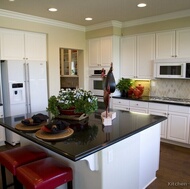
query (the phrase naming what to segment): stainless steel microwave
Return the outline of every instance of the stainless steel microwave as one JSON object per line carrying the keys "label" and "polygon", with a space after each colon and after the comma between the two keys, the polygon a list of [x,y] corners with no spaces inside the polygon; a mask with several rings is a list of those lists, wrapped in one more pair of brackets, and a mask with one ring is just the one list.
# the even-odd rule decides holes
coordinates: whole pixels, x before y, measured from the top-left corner
{"label": "stainless steel microwave", "polygon": [[180,63],[174,62],[168,62],[170,63],[164,62],[156,62],[154,66],[154,74],[155,78],[179,78],[184,79],[189,78],[190,80],[190,63],[178,62]]}

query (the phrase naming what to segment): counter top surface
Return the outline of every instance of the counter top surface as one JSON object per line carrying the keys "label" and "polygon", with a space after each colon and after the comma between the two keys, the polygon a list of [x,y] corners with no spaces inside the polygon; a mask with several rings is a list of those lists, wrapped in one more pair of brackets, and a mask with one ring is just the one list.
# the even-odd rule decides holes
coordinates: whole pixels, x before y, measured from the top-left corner
{"label": "counter top surface", "polygon": [[174,105],[189,106],[190,108],[190,99],[180,99],[180,97],[177,101],[177,98],[172,98],[176,100],[175,101],[171,98],[163,97],[163,99],[162,101],[162,97],[148,96],[143,96],[137,99],[137,98],[128,97],[114,96],[111,98],[126,100],[135,100],[145,102],[161,103],[163,104]]}
{"label": "counter top surface", "polygon": [[[77,161],[85,157],[103,149],[118,142],[142,131],[166,119],[166,117],[152,115],[146,114],[135,113],[119,110],[114,110],[116,113],[116,118],[112,122],[112,126],[103,126],[101,120],[101,113],[105,110],[98,110],[85,119],[80,121],[64,120],[70,122],[70,128],[74,129],[74,134],[67,138],[57,141],[45,141],[36,137],[35,132],[31,133],[27,133],[14,128],[16,124],[20,123],[21,121],[18,116],[1,118],[0,120],[0,124],[6,128],[34,142],[67,158],[73,161]],[[24,117],[27,118],[35,114],[35,113],[25,116]],[[45,111],[40,113],[48,114]],[[19,117],[23,117],[23,115]]]}

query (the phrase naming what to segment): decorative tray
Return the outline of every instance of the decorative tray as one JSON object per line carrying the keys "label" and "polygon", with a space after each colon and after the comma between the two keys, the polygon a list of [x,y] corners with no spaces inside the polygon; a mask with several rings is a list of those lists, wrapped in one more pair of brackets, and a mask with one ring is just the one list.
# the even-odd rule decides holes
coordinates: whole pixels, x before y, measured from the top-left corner
{"label": "decorative tray", "polygon": [[70,136],[74,133],[74,130],[70,128],[68,128],[62,131],[63,132],[53,133],[45,132],[41,129],[39,130],[35,133],[36,137],[37,137],[43,140],[50,141],[60,140],[66,138]]}

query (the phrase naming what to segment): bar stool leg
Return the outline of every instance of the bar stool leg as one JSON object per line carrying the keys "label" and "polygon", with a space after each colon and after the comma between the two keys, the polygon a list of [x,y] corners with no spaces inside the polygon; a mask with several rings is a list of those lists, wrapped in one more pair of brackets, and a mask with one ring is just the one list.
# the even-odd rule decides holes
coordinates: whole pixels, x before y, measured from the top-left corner
{"label": "bar stool leg", "polygon": [[68,189],[73,189],[72,182],[73,181],[69,181],[67,184]]}
{"label": "bar stool leg", "polygon": [[17,176],[13,176],[13,178],[15,185],[15,189],[23,189],[23,187],[21,183],[20,183],[16,177]]}
{"label": "bar stool leg", "polygon": [[1,166],[1,170],[2,182],[2,187],[3,189],[7,189],[6,175],[5,168],[2,164]]}

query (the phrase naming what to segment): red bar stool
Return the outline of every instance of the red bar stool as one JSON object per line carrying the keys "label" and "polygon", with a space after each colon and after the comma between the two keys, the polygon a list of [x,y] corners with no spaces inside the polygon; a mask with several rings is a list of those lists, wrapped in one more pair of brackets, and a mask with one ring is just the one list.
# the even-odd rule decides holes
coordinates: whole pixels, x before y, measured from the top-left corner
{"label": "red bar stool", "polygon": [[67,183],[67,185],[68,189],[72,189],[72,182],[73,176],[71,167],[67,167],[59,161],[59,162],[55,159],[51,157],[49,157],[42,159],[19,167],[18,167],[16,172],[17,179],[28,189],[43,189],[47,188],[49,189],[53,189],[63,184]]}
{"label": "red bar stool", "polygon": [[[1,169],[2,181],[2,185],[3,189],[7,189],[9,187],[13,185],[15,189],[22,189],[22,186],[18,181],[16,177],[16,168],[22,165],[47,157],[47,153],[42,150],[36,146],[32,145],[28,145],[26,146],[18,147],[13,149],[0,152],[0,159]],[[5,168],[7,168],[13,175],[13,179],[14,183],[9,185],[7,185],[6,173]]]}

